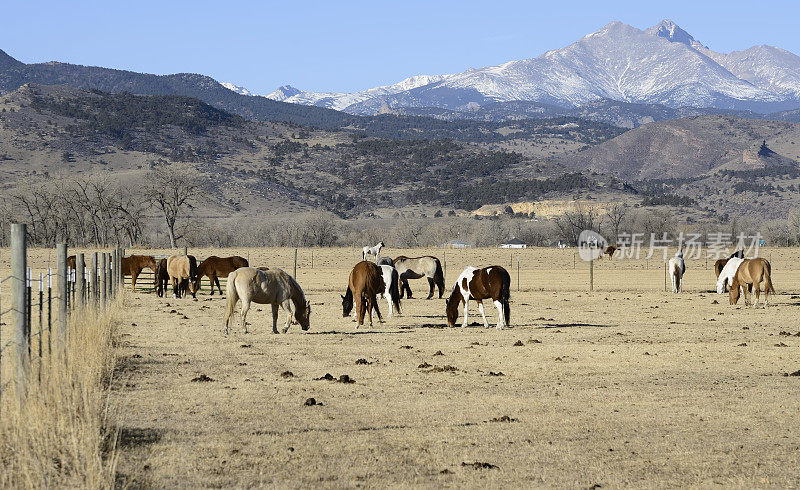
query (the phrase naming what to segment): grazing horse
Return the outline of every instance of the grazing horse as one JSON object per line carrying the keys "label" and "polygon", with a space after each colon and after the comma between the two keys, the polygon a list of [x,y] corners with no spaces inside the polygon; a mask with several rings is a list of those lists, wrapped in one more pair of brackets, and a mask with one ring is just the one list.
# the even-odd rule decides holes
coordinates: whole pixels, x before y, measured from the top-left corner
{"label": "grazing horse", "polygon": [[672,284],[672,293],[678,293],[682,292],[682,278],[686,270],[682,252],[680,249],[674,257],[669,260],[669,273]]}
{"label": "grazing horse", "polygon": [[373,247],[369,247],[367,246],[363,247],[362,252],[362,260],[366,260],[368,255],[373,255],[377,261],[381,250],[385,245],[383,241],[381,241]]}
{"label": "grazing horse", "polygon": [[379,265],[385,285],[385,289],[381,294],[387,301],[389,309],[389,317],[393,316],[396,309],[398,315],[401,311],[401,303],[399,289],[399,275],[397,271],[393,266],[387,265]]}
{"label": "grazing horse", "polygon": [[[735,258],[744,259],[744,250],[738,250],[731,255],[727,258],[723,259],[719,259],[715,261],[714,270],[715,268],[715,274],[718,280],[723,269],[727,263],[730,259]],[[728,284],[726,281],[723,285],[723,292],[728,292]]]}
{"label": "grazing horse", "polygon": [[[163,257],[157,264],[154,276],[154,288],[156,293],[159,297],[163,297],[169,286],[170,281],[170,277],[167,271],[167,265],[166,267],[167,259]],[[189,294],[189,279],[183,279],[180,284],[180,289],[181,295]]]}
{"label": "grazing horse", "polygon": [[225,320],[225,333],[228,334],[230,321],[235,309],[236,304],[241,298],[242,304],[241,316],[244,332],[248,333],[246,321],[246,317],[252,301],[258,304],[268,304],[272,306],[273,333],[277,334],[278,308],[282,307],[288,314],[283,333],[287,332],[292,322],[292,314],[305,332],[310,328],[310,317],[311,309],[310,302],[306,300],[303,290],[292,276],[280,269],[273,269],[263,270],[250,267],[244,267],[231,272],[227,277],[226,293],[227,297]]}
{"label": "grazing horse", "polygon": [[738,268],[732,280],[729,293],[730,302],[731,306],[737,303],[740,295],[740,285],[744,291],[745,305],[748,305],[750,301],[750,285],[755,293],[755,300],[753,303],[753,308],[757,307],[760,294],[760,286],[763,281],[764,285],[764,292],[765,296],[764,309],[768,304],[769,293],[776,294],[771,281],[771,265],[766,259],[760,258],[753,259],[744,259]]}
{"label": "grazing horse", "polygon": [[612,260],[613,258],[614,253],[617,251],[617,247],[613,246],[608,246],[603,253],[608,255],[609,260]]}
{"label": "grazing horse", "polygon": [[500,330],[510,324],[510,287],[511,281],[509,273],[502,266],[491,266],[480,269],[469,266],[461,273],[456,282],[450,297],[446,301],[446,313],[448,325],[453,328],[458,317],[458,307],[462,302],[464,306],[462,327],[468,326],[468,304],[470,299],[477,301],[479,306],[479,310],[482,316],[485,328],[489,327],[482,301],[486,299],[491,299],[498,311],[498,321],[496,329]]}
{"label": "grazing horse", "polygon": [[400,279],[400,297],[402,298],[406,292],[409,299],[412,299],[412,292],[408,283],[408,279],[418,279],[424,277],[428,279],[430,290],[427,299],[432,299],[434,292],[434,286],[438,287],[439,294],[439,298],[442,297],[444,289],[444,276],[441,264],[438,258],[431,256],[426,256],[415,258],[411,258],[404,256],[400,256],[394,259],[394,265],[398,272]]}
{"label": "grazing horse", "polygon": [[220,295],[222,295],[219,279],[219,276],[227,277],[232,272],[237,269],[250,266],[246,258],[235,256],[222,258],[215,256],[210,256],[203,261],[198,267],[196,277],[192,284],[192,293],[194,294],[201,288],[201,280],[203,276],[207,276],[211,285],[211,295],[214,296],[214,285],[216,285]]}
{"label": "grazing horse", "polygon": [[730,286],[739,266],[740,266],[744,259],[733,257],[734,258],[729,258],[724,266],[721,270],[717,280],[716,289],[718,294],[723,294]]}
{"label": "grazing horse", "polygon": [[131,280],[132,292],[135,292],[136,280],[145,267],[151,269],[155,274],[157,267],[155,260],[152,256],[146,255],[137,255],[133,254],[127,257],[123,257],[120,262],[123,276],[131,276]]}
{"label": "grazing horse", "polygon": [[384,293],[386,289],[381,268],[372,262],[362,261],[355,265],[350,274],[346,293],[342,297],[343,317],[349,316],[355,301],[355,306],[357,321],[357,328],[363,326],[365,313],[369,316],[370,327],[373,327],[372,310],[376,311],[378,318],[382,323],[382,317],[376,299],[377,295]]}
{"label": "grazing horse", "polygon": [[[173,294],[175,298],[181,298],[181,289],[180,285],[183,280],[187,280],[191,283],[195,280],[197,273],[197,265],[196,260],[193,256],[181,255],[173,255],[167,258],[166,265],[167,273],[169,274],[173,289]],[[193,298],[196,298],[195,293],[190,289]]]}

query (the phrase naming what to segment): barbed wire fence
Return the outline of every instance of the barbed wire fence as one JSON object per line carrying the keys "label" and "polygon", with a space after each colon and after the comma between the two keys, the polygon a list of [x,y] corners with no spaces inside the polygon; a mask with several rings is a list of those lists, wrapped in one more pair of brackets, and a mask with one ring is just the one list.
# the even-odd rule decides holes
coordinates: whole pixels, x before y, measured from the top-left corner
{"label": "barbed wire fence", "polygon": [[[70,315],[84,308],[106,309],[119,293],[123,283],[122,269],[116,265],[121,263],[122,249],[117,249],[91,252],[91,264],[87,267],[87,254],[76,253],[74,265],[68,263],[68,250],[66,244],[57,244],[56,249],[56,269],[48,268],[37,273],[28,266],[27,241],[27,226],[23,224],[11,224],[11,275],[0,278],[0,417],[2,417],[3,398],[12,385],[22,407],[28,390],[27,383],[33,382],[30,373],[35,367],[38,381],[42,381],[42,364],[50,360],[55,349],[65,347],[69,336],[68,319]],[[4,338],[3,332],[11,332],[11,338]]]}

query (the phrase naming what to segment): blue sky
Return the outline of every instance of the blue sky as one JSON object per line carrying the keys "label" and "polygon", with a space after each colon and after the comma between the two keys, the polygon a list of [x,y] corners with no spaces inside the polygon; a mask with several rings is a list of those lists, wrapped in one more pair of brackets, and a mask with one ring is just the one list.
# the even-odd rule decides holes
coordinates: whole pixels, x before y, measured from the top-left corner
{"label": "blue sky", "polygon": [[532,57],[570,43],[616,19],[642,29],[668,17],[713,50],[726,52],[769,43],[800,54],[800,37],[797,33],[800,2],[783,1],[741,2],[672,1],[666,2],[628,1],[490,1],[326,1],[290,2],[119,1],[87,2],[0,0],[0,11],[5,19],[0,34],[0,49],[27,63],[53,60],[161,74],[193,71],[242,85],[258,93],[267,93],[283,83],[313,91],[353,91],[396,82],[410,75],[450,73]]}

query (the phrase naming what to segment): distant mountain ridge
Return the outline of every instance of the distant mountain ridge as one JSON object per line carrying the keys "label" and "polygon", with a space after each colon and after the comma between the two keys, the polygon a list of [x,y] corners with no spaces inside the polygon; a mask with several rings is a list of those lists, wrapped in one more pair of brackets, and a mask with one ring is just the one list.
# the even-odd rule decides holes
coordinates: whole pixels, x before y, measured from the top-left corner
{"label": "distant mountain ridge", "polygon": [[726,54],[713,52],[669,19],[643,31],[615,21],[566,47],[546,52],[538,57],[453,74],[411,77],[397,84],[351,93],[306,93],[288,85],[266,96],[277,100],[337,109],[353,114],[370,115],[390,110],[429,107],[464,112],[489,104],[517,101],[533,102],[568,108],[574,108],[602,99],[639,104],[658,104],[674,109],[686,107],[710,108],[768,113],[800,107],[800,57],[782,49],[769,46],[757,46],[744,51]]}

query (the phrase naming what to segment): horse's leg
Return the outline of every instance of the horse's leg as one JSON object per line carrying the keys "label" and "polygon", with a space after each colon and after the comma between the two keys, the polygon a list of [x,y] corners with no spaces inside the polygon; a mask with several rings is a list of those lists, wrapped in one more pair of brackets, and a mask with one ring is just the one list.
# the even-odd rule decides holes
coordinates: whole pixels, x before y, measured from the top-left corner
{"label": "horse's leg", "polygon": [[356,303],[357,329],[363,325],[364,315],[365,314],[364,310],[364,306],[363,293],[359,292],[358,294],[354,294],[354,299]]}
{"label": "horse's leg", "polygon": [[478,308],[483,318],[484,326],[485,328],[489,328],[488,320],[487,319],[485,313],[483,302],[480,300],[478,300]]}
{"label": "horse's leg", "polygon": [[272,309],[272,324],[273,322],[272,328],[273,334],[278,334],[277,325],[278,318],[279,314],[279,304],[275,303],[271,305]]}
{"label": "horse's leg", "polygon": [[[216,284],[219,294],[222,295],[221,287],[218,275],[214,274],[214,283]],[[212,295],[213,293],[213,284],[212,286]]]}
{"label": "horse's leg", "polygon": [[282,307],[287,311],[287,320],[285,325],[283,329],[283,333],[287,332],[291,324],[293,315],[294,314],[293,305],[292,301],[288,299],[282,303]]}
{"label": "horse's leg", "polygon": [[246,298],[242,297],[242,309],[241,313],[242,319],[242,324],[244,333],[249,333],[247,327],[246,320],[246,316],[249,310],[250,306],[250,300]]}
{"label": "horse's leg", "polygon": [[393,315],[393,305],[391,297],[391,293],[387,292],[384,295],[388,305],[389,311],[389,317],[391,318]]}
{"label": "horse's leg", "polygon": [[466,327],[468,324],[468,300],[467,298],[464,302],[463,313],[463,317],[462,328]]}
{"label": "horse's leg", "polygon": [[433,297],[435,286],[435,282],[432,277],[427,277],[429,284],[430,289],[428,297],[425,299],[432,299]]}
{"label": "horse's leg", "polygon": [[134,270],[131,270],[131,277],[132,285],[131,283],[132,291],[132,292],[136,292],[135,291],[136,280],[138,276],[138,272]]}
{"label": "horse's leg", "polygon": [[177,299],[178,298],[180,298],[180,281],[177,277],[172,277],[171,280],[172,280],[173,290],[173,297]]}
{"label": "horse's leg", "polygon": [[753,306],[754,309],[757,308],[758,303],[760,298],[760,282],[755,280],[754,279],[753,287],[754,285],[755,298]]}
{"label": "horse's leg", "polygon": [[369,320],[369,325],[371,330],[373,327],[373,320],[372,316],[373,304],[374,299],[368,296],[365,300],[367,312]]}
{"label": "horse's leg", "polygon": [[504,310],[504,306],[502,302],[498,300],[494,300],[493,302],[498,311],[498,322],[496,328],[501,331],[505,325]]}

